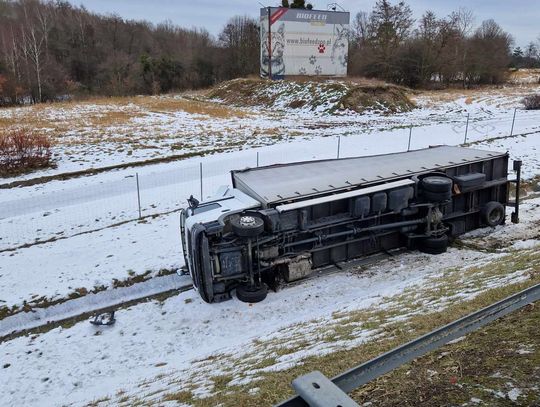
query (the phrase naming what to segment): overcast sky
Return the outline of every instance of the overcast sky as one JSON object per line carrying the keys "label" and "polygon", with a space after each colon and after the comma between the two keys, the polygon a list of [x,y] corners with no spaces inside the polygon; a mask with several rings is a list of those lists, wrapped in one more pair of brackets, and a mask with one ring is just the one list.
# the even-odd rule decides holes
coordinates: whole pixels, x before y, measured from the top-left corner
{"label": "overcast sky", "polygon": [[[239,14],[243,15],[258,16],[260,6],[257,0],[68,0],[73,4],[85,6],[88,10],[100,13],[115,13],[126,19],[142,19],[157,23],[167,20],[184,27],[204,27],[214,35],[218,34],[229,17]],[[482,20],[492,18],[513,35],[517,45],[524,47],[528,42],[536,40],[540,35],[540,2],[536,0],[459,0],[455,1],[443,0],[407,0],[413,11],[416,19],[426,10],[431,9],[439,16],[444,16],[461,7],[468,8],[474,12],[477,26]],[[361,10],[370,12],[376,0],[341,0],[339,4],[353,15]],[[326,9],[330,1],[312,0],[316,9]],[[266,5],[278,5],[280,1],[260,1]]]}

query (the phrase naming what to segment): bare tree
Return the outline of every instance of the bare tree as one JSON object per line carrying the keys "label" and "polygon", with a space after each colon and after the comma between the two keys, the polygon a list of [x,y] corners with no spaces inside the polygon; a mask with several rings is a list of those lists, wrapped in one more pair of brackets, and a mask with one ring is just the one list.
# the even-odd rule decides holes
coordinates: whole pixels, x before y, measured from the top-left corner
{"label": "bare tree", "polygon": [[24,25],[22,31],[23,37],[22,46],[24,55],[31,61],[36,76],[38,92],[38,101],[43,102],[42,76],[43,64],[43,54],[46,47],[48,31],[44,31],[48,26],[48,15],[41,10],[41,6],[38,2],[31,0],[25,0],[21,2],[24,14]]}
{"label": "bare tree", "polygon": [[462,37],[466,37],[472,34],[474,30],[475,17],[473,12],[466,8],[462,7],[455,11],[450,14],[450,19]]}
{"label": "bare tree", "polygon": [[235,16],[229,20],[219,36],[220,43],[226,51],[225,62],[226,66],[224,67],[229,76],[236,77],[254,73],[258,70],[260,41],[257,21],[247,16]]}
{"label": "bare tree", "polygon": [[355,16],[352,25],[352,29],[350,32],[351,36],[350,40],[357,46],[361,46],[365,44],[370,36],[369,29],[369,15],[364,11],[359,11]]}
{"label": "bare tree", "polygon": [[396,69],[399,69],[398,62],[396,58],[398,49],[410,35],[414,21],[412,17],[412,12],[409,6],[403,0],[393,6],[388,0],[378,0],[370,16],[369,23],[369,31],[370,35],[369,42],[372,53],[373,52],[375,59],[371,69],[382,72],[382,76],[386,79],[396,79]]}
{"label": "bare tree", "polygon": [[507,68],[510,62],[510,49],[513,42],[511,35],[506,33],[494,20],[490,19],[482,22],[482,23],[470,40],[471,54],[466,67],[464,74],[468,84],[475,83],[501,83],[506,79],[507,73]]}

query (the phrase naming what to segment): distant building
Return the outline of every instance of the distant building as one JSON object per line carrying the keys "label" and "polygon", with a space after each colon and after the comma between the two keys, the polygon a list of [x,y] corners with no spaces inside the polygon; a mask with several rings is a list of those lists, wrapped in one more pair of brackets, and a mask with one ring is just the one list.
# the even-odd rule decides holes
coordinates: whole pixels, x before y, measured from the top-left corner
{"label": "distant building", "polygon": [[[272,78],[280,78],[290,75],[302,75],[345,76],[347,72],[348,48],[348,38],[350,13],[346,12],[314,10],[296,9],[277,7],[261,8],[260,12],[261,58],[261,67],[260,72],[262,77],[269,77],[271,71]],[[272,30],[269,34],[269,24]],[[271,67],[268,65],[271,59]]]}

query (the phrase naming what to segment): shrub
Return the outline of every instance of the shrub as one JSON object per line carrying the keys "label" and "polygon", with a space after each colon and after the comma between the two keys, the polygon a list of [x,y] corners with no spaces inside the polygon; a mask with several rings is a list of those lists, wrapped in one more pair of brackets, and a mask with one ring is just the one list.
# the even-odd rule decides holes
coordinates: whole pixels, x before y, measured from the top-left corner
{"label": "shrub", "polygon": [[524,105],[526,110],[539,110],[540,108],[540,94],[534,94],[525,97],[522,102]]}
{"label": "shrub", "polygon": [[17,128],[0,132],[0,175],[4,176],[29,171],[35,169],[52,166],[51,153],[51,141],[46,135],[38,134],[31,130],[24,128]]}

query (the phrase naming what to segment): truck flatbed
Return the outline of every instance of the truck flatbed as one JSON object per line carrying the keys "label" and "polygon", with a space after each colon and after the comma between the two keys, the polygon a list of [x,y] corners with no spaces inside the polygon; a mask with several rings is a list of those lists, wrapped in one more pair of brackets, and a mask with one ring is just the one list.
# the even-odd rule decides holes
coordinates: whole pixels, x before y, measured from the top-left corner
{"label": "truck flatbed", "polygon": [[234,187],[239,189],[259,201],[266,207],[276,204],[310,196],[322,195],[341,190],[365,186],[382,181],[386,181],[432,170],[442,170],[448,167],[476,162],[505,155],[505,153],[450,146],[438,146],[414,151],[371,156],[337,159],[321,160],[277,165],[233,171],[232,175]]}

